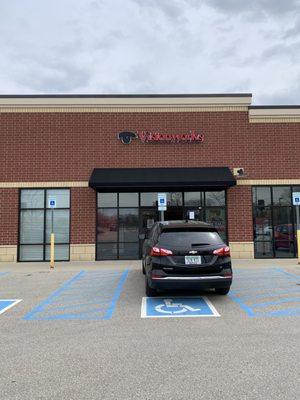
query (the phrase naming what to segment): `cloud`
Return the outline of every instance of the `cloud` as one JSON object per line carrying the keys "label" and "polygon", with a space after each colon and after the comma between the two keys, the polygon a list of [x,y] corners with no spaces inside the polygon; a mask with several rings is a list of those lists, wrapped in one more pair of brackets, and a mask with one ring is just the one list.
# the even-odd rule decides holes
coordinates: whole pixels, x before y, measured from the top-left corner
{"label": "cloud", "polygon": [[[150,1],[134,0],[53,0],[46,2],[35,0],[22,0],[23,7],[19,7],[19,0],[12,0],[0,3],[0,93],[189,93],[252,92],[257,102],[267,99],[271,103],[281,100],[294,103],[300,103],[296,90],[291,90],[299,80],[299,45],[297,12],[299,1],[273,1],[253,0],[248,2],[228,0],[154,0]],[[254,18],[256,12],[263,14],[263,18]]]}
{"label": "cloud", "polygon": [[207,4],[215,8],[227,13],[255,14],[265,13],[265,15],[272,16],[272,15],[281,16],[288,13],[294,13],[299,12],[300,4],[299,0],[252,0],[248,1],[234,0],[206,0]]}

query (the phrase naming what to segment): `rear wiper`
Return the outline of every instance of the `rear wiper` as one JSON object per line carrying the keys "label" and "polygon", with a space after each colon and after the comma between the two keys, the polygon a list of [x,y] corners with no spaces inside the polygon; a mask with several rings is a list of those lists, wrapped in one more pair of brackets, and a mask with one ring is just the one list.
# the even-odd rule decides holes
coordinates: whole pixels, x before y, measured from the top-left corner
{"label": "rear wiper", "polygon": [[209,243],[194,243],[190,245],[193,247],[200,246],[206,246],[211,244]]}

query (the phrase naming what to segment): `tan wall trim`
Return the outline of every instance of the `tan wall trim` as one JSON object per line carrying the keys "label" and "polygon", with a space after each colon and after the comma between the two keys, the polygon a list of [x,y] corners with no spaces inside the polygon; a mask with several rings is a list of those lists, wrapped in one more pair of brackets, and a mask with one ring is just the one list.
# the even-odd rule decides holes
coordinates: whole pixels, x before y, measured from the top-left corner
{"label": "tan wall trim", "polygon": [[254,259],[254,242],[229,242],[231,257],[234,259]]}
{"label": "tan wall trim", "polygon": [[242,95],[236,94],[211,95],[186,95],[184,96],[176,95],[161,97],[160,95],[148,97],[134,96],[108,96],[104,97],[98,96],[93,97],[93,95],[86,97],[81,97],[79,94],[78,97],[71,97],[65,96],[52,97],[48,96],[38,97],[31,96],[25,97],[14,96],[10,97],[0,97],[0,106],[77,106],[100,106],[104,107],[143,106],[179,106],[228,105],[242,105],[246,106],[251,104],[252,96],[251,94]]}
{"label": "tan wall trim", "polygon": [[95,244],[71,244],[70,247],[70,261],[94,261],[95,259]]}
{"label": "tan wall trim", "polygon": [[294,108],[273,108],[253,109],[249,108],[249,122],[252,123],[300,123],[300,108]]}
{"label": "tan wall trim", "polygon": [[47,107],[43,106],[26,106],[28,107],[13,106],[9,107],[0,105],[0,113],[140,113],[145,112],[143,113],[176,112],[238,112],[236,111],[244,112],[248,112],[248,107],[227,105],[219,106],[212,105],[210,106],[188,106],[190,107],[182,106],[171,107],[169,106],[161,107],[163,106],[151,107],[147,106],[131,107],[132,106],[124,107],[93,107],[89,106],[85,107],[81,106],[80,107],[68,106],[70,107],[62,106],[51,106]]}
{"label": "tan wall trim", "polygon": [[[43,187],[47,188],[56,187],[88,187],[88,181],[64,181],[56,182],[50,181],[48,182],[0,182],[0,188],[36,188]],[[237,180],[237,185],[239,186],[270,185],[300,185],[300,179],[279,179],[249,180],[243,179],[241,180]]]}
{"label": "tan wall trim", "polygon": [[239,186],[248,185],[252,186],[257,185],[300,185],[300,179],[274,179],[248,180],[244,179],[242,180],[237,180],[237,185]]}
{"label": "tan wall trim", "polygon": [[16,262],[17,260],[17,246],[15,245],[0,245],[0,262]]}
{"label": "tan wall trim", "polygon": [[88,187],[88,181],[61,181],[59,182],[0,182],[0,188],[42,188],[47,187],[45,188],[58,187]]}

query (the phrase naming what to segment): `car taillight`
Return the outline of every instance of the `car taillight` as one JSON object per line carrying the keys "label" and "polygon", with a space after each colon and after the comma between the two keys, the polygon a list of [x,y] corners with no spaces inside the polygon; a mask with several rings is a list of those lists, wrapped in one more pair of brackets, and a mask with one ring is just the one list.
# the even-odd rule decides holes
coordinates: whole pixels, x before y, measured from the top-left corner
{"label": "car taillight", "polygon": [[220,248],[213,251],[213,254],[219,256],[230,256],[230,248],[227,246]]}
{"label": "car taillight", "polygon": [[171,255],[173,254],[171,250],[169,250],[162,248],[156,247],[152,247],[151,252],[150,250],[150,255],[153,256],[166,256]]}

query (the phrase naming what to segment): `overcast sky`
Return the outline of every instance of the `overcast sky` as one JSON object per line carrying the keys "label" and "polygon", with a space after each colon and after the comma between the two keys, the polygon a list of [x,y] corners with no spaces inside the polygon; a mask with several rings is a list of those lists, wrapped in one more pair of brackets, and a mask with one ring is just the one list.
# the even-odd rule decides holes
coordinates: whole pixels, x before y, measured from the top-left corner
{"label": "overcast sky", "polygon": [[300,0],[0,0],[0,94],[63,93],[207,93],[252,92],[254,104],[300,104]]}

